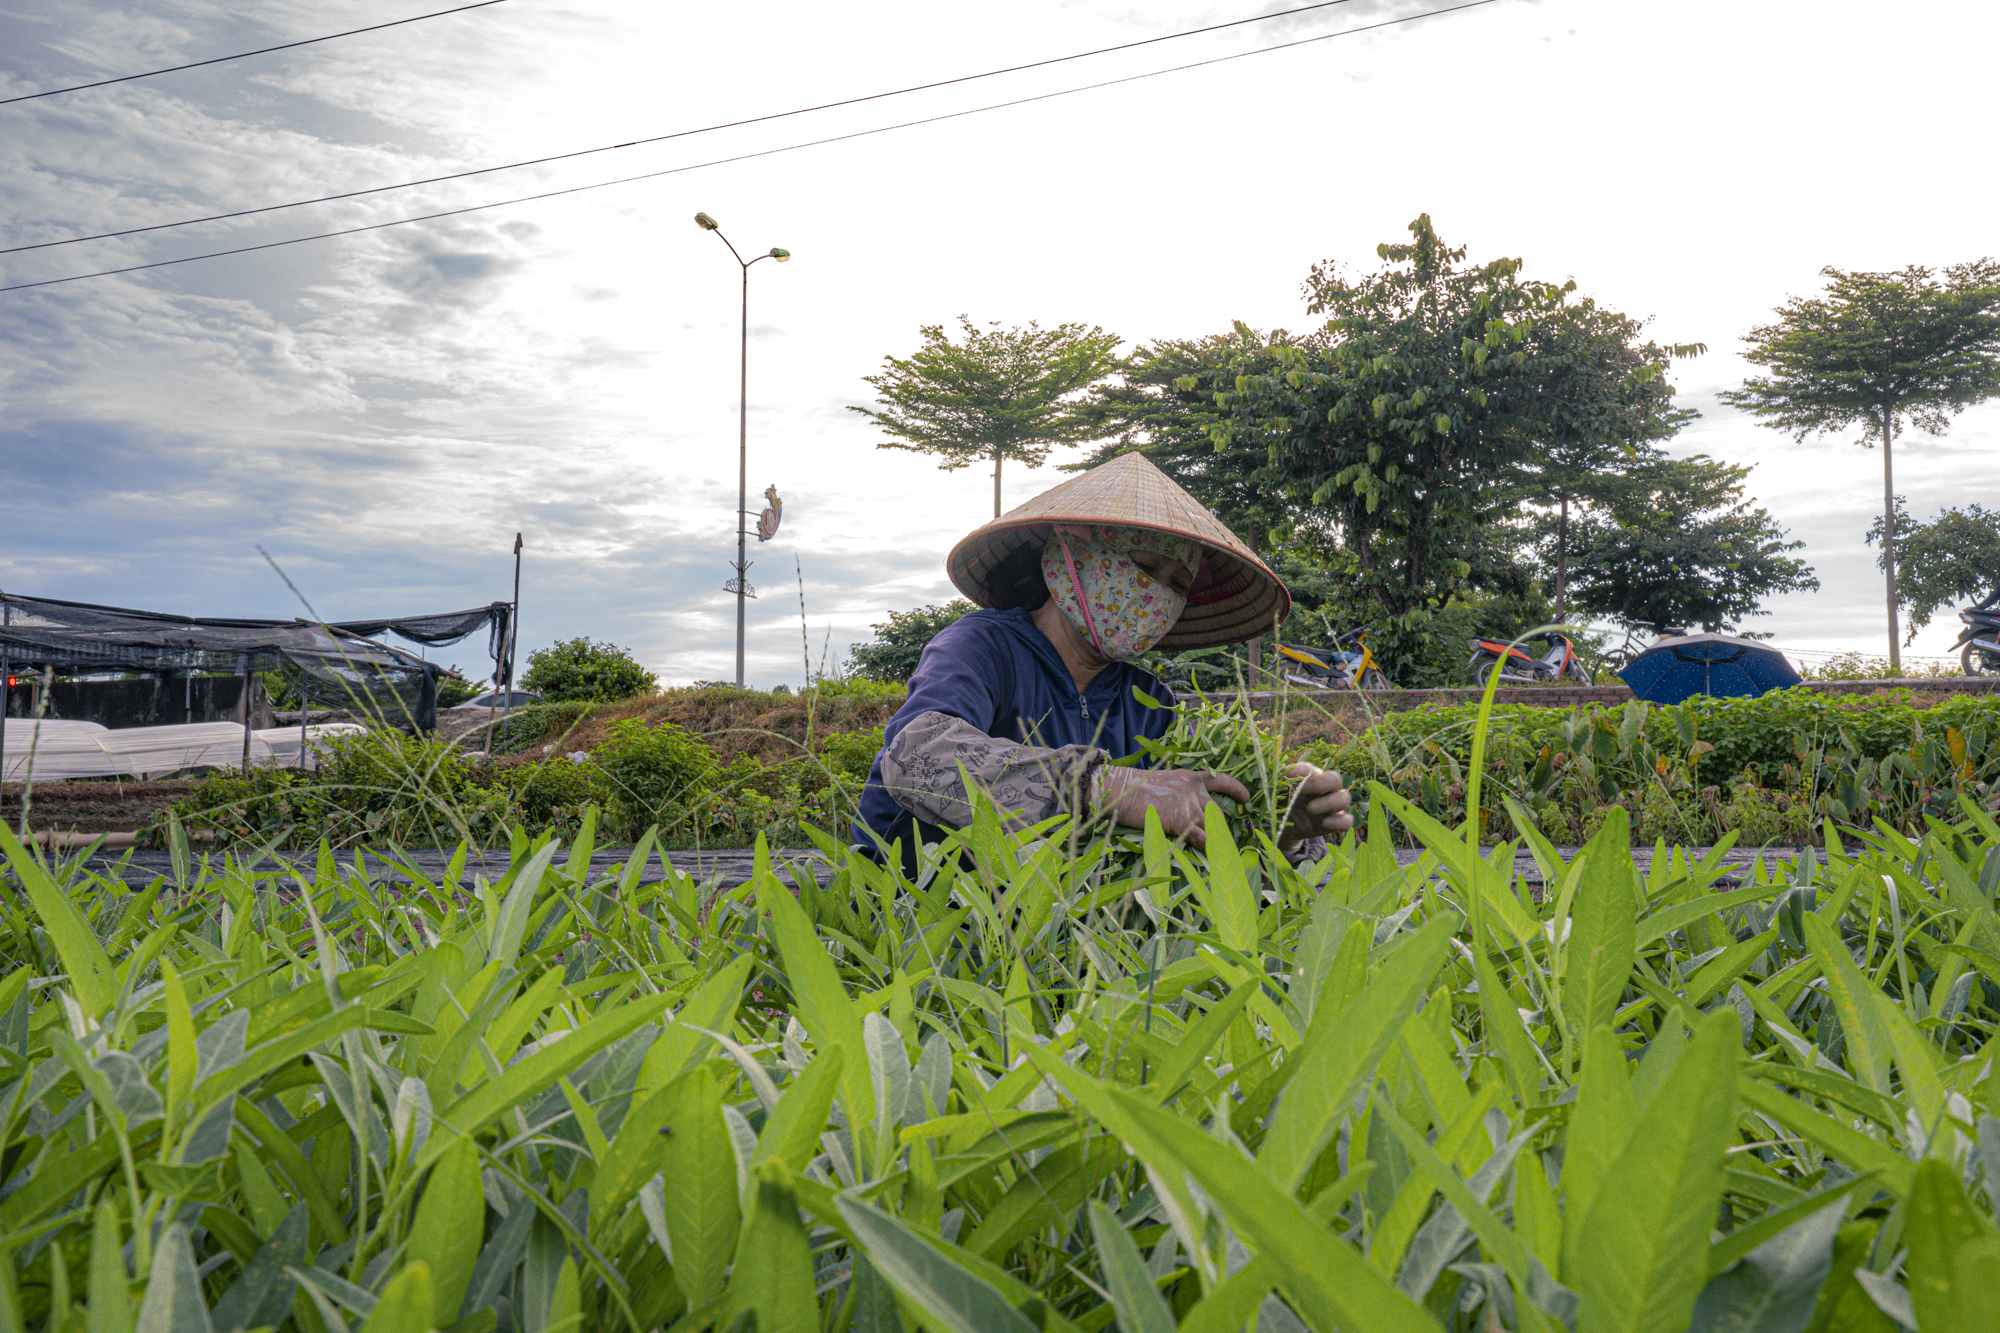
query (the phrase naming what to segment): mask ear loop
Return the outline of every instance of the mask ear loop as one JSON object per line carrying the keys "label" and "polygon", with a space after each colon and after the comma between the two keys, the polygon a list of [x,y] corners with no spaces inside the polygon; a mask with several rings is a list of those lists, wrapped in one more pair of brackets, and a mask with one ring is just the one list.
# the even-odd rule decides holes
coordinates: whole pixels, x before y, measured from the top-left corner
{"label": "mask ear loop", "polygon": [[1066,568],[1093,646],[1102,657],[1111,660],[1111,655],[1106,652],[1101,642],[1072,554],[1062,531],[1058,529],[1055,533],[1063,554]]}

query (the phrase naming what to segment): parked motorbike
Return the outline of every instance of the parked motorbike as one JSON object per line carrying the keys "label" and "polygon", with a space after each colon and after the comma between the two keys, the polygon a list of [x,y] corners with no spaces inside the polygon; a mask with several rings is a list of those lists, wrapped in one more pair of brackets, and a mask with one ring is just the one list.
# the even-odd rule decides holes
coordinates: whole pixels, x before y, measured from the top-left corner
{"label": "parked motorbike", "polygon": [[1337,636],[1334,647],[1326,648],[1279,642],[1277,646],[1279,672],[1286,681],[1308,688],[1382,690],[1392,687],[1372,657],[1366,641],[1367,627]]}
{"label": "parked motorbike", "polygon": [[1576,653],[1572,641],[1560,632],[1547,631],[1535,637],[1547,641],[1548,649],[1539,657],[1533,656],[1522,647],[1499,641],[1475,638],[1468,641],[1473,652],[1467,666],[1476,683],[1483,688],[1497,666],[1502,680],[1526,683],[1547,683],[1567,678],[1586,686],[1594,684],[1593,676]]}
{"label": "parked motorbike", "polygon": [[1959,617],[1965,625],[1955,646],[1960,646],[1962,667],[1966,675],[2000,674],[2000,609],[1990,605],[1995,599],[1990,597],[1987,602],[1960,612]]}

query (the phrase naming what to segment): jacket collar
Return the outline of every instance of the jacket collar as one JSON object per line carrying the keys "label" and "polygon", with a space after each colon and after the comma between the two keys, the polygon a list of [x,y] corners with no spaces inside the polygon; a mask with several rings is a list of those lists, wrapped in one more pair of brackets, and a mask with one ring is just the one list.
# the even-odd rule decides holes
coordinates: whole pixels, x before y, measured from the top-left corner
{"label": "jacket collar", "polygon": [[1134,668],[1128,663],[1114,662],[1094,677],[1088,690],[1079,695],[1074,678],[1053,644],[1034,622],[1028,612],[1019,608],[988,612],[1011,629],[1049,673],[1055,677],[1070,696],[1096,698],[1109,693],[1114,702],[1125,698]]}

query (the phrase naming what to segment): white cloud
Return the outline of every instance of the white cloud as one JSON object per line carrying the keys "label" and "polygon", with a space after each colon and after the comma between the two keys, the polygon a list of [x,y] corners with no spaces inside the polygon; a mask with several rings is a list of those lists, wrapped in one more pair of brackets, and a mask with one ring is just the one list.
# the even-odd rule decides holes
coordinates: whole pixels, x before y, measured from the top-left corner
{"label": "white cloud", "polygon": [[[942,554],[991,512],[986,476],[871,447],[861,377],[914,345],[918,325],[955,318],[1098,322],[1136,341],[1250,324],[1304,328],[1299,281],[1320,258],[1364,268],[1419,210],[1476,256],[1509,254],[1653,322],[1656,337],[1711,345],[1678,378],[1703,417],[1676,446],[1756,465],[1751,489],[1808,546],[1823,592],[1777,600],[1762,627],[1801,647],[1877,647],[1881,586],[1860,537],[1880,502],[1879,455],[1839,441],[1799,446],[1714,403],[1744,372],[1736,340],[1819,269],[1952,262],[1990,250],[1988,189],[1950,127],[1983,123],[1974,82],[1935,78],[1934,50],[1992,46],[1995,14],[1966,1],[1882,19],[1878,6],[1691,3],[1670,13],[1550,0],[1510,3],[1050,102],[539,203],[130,276],[0,296],[0,447],[7,465],[0,584],[49,595],[196,610],[289,613],[295,604],[253,549],[263,542],[330,615],[438,609],[506,596],[513,532],[525,532],[524,643],[584,633],[627,643],[671,680],[732,670],[734,605],[721,589],[734,548],[740,271],[689,216],[707,209],[748,254],[784,244],[797,258],[751,272],[750,495],[776,480],[788,505],[780,540],[755,551],[749,645],[754,680],[798,679],[797,558],[814,658],[830,624],[836,649],[892,610],[951,597]],[[502,6],[238,63],[0,109],[0,232],[11,245],[305,197],[723,122],[1243,16],[1212,1],[1149,7],[1039,0],[994,11],[889,0],[835,7],[790,2],[743,10],[546,3]],[[146,236],[0,256],[0,285],[265,241],[706,161],[1224,54],[1392,12],[1360,6],[902,98],[487,177]],[[382,21],[379,5],[285,0],[246,18],[204,0],[34,0],[0,15],[0,96]],[[1899,448],[1899,487],[1919,513],[1995,490],[2000,412],[1988,407]],[[1008,471],[1010,505],[1061,479],[1052,469]],[[1859,183],[1858,165],[1892,163],[1885,186]],[[1829,97],[1866,75],[1867,97]]]}

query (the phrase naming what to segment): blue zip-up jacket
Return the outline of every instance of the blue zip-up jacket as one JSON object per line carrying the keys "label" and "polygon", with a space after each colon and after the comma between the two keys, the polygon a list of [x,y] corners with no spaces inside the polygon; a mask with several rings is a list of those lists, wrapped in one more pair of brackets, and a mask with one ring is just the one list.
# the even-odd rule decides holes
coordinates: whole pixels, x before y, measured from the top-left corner
{"label": "blue zip-up jacket", "polygon": [[[1173,726],[1175,697],[1157,677],[1134,664],[1115,663],[1098,674],[1081,696],[1056,649],[1023,609],[974,611],[940,632],[923,651],[905,703],[885,727],[885,746],[914,717],[934,711],[964,719],[993,737],[1049,748],[1071,745],[1095,746],[1116,759],[1138,752],[1140,738],[1160,738]],[[916,819],[895,802],[882,783],[882,757],[878,754],[861,799],[853,833],[855,845],[874,854],[874,834],[889,844],[901,839],[907,859],[918,843],[940,841],[944,831]],[[1165,706],[1151,709],[1133,697],[1135,687]]]}

